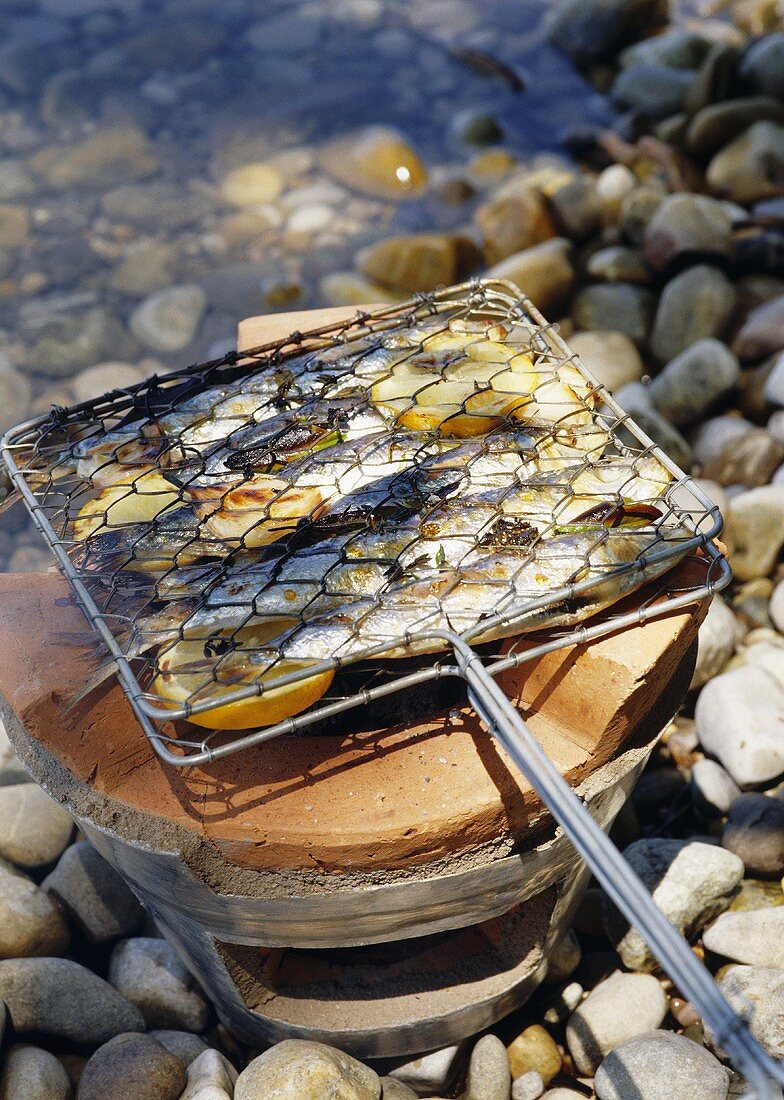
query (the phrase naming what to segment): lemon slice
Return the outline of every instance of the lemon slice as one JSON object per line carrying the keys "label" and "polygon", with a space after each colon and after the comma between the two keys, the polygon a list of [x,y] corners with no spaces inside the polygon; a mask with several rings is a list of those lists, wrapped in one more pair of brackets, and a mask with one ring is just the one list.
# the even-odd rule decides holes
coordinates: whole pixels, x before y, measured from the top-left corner
{"label": "lemon slice", "polygon": [[180,494],[157,470],[141,474],[126,474],[125,478],[104,489],[97,497],[87,502],[80,510],[74,522],[73,536],[76,541],[83,541],[96,532],[143,522],[149,522],[168,509],[180,503]]}
{"label": "lemon slice", "polygon": [[267,545],[292,532],[301,521],[316,516],[323,503],[322,495],[318,488],[290,486],[285,480],[265,475],[259,475],[233,487],[216,485],[204,490],[193,487],[186,489],[185,496],[193,502],[195,512],[213,535],[230,545],[242,544],[249,549]]}
{"label": "lemon slice", "polygon": [[160,650],[157,659],[158,672],[151,686],[152,691],[163,699],[178,704],[214,701],[215,707],[190,717],[188,721],[199,726],[219,730],[238,730],[272,725],[303,712],[318,701],[328,690],[334,678],[334,670],[320,671],[302,679],[235,702],[220,705],[220,699],[248,684],[262,684],[307,668],[313,663],[282,659],[275,661],[274,650],[265,649],[272,638],[277,637],[297,620],[276,619],[256,627],[248,627],[229,635],[219,635],[209,640],[185,638]]}

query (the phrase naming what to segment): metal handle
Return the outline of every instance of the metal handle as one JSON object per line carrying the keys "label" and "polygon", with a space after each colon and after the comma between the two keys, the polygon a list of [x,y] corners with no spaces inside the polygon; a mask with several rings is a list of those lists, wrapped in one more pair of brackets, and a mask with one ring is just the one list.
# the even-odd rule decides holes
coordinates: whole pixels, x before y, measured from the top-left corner
{"label": "metal handle", "polygon": [[639,932],[681,990],[697,1008],[712,1031],[717,1045],[726,1051],[760,1100],[780,1100],[781,1092],[773,1082],[784,1085],[784,1066],[769,1056],[751,1035],[744,1019],[735,1012],[689,946],[655,904],[644,884],[592,817],[548,757],[520,715],[472,649],[460,638],[451,639],[459,667],[468,685],[470,700],[478,715],[542,799],[613,902]]}

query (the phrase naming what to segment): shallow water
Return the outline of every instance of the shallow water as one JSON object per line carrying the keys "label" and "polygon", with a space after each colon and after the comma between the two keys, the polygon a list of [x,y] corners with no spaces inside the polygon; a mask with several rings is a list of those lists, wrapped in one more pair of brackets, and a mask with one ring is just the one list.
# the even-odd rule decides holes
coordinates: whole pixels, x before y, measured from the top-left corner
{"label": "shallow water", "polygon": [[[247,314],[325,304],[324,275],[350,267],[357,248],[390,234],[465,225],[474,201],[454,188],[479,150],[465,135],[468,122],[499,144],[523,161],[557,153],[564,130],[608,120],[609,108],[544,39],[547,5],[530,0],[332,0],[328,3],[233,0],[217,5],[197,0],[155,4],[132,0],[5,0],[0,59],[0,350],[0,423],[4,428],[24,417],[220,351],[233,342],[237,319]],[[391,126],[402,132],[430,173],[431,187],[419,196],[394,202],[356,192],[326,175],[318,160],[325,141],[372,124]],[[142,300],[165,285],[183,285],[203,287],[207,299],[193,334],[174,351],[151,347],[129,332],[129,319]],[[220,181],[232,167],[270,160],[283,185],[279,195],[242,217],[221,194]],[[0,528],[0,566],[17,570],[43,568],[49,559],[17,508]],[[82,142],[92,134],[123,126],[127,163],[109,172],[92,164]]]}

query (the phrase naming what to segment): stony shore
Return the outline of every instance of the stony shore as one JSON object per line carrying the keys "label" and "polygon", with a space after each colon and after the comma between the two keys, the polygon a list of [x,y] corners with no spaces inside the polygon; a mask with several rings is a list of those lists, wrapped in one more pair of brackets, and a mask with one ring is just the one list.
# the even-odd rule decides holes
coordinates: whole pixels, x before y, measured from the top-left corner
{"label": "stony shore", "polygon": [[[485,26],[480,5],[462,0],[411,6],[405,17],[381,0],[275,5],[231,0],[220,23],[206,2],[182,0],[153,17],[141,0],[11,0],[11,31],[0,50],[0,426],[229,348],[238,317],[272,310],[391,301],[483,272],[518,282],[646,431],[695,477],[724,513],[734,586],[714,602],[700,634],[699,662],[683,713],[668,729],[613,834],[665,913],[692,942],[733,1004],[755,1006],[751,1029],[772,1055],[784,1058],[784,499],[784,13],[775,0],[738,0],[713,17],[671,23],[660,0],[565,0],[533,35],[538,9],[491,3],[495,29]],[[1,1100],[286,1100],[460,1097],[464,1100],[628,1100],[630,1079],[640,1100],[725,1100],[743,1087],[700,1019],[597,887],[591,887],[541,989],[524,1008],[478,1039],[398,1065],[371,1068],[332,1048],[292,1041],[263,1052],[240,1048],[122,881],[74,829],[69,815],[29,782],[6,742],[0,745],[0,964]],[[348,87],[372,94],[367,51],[389,63],[394,120],[322,131],[301,122],[317,98],[351,117],[334,61],[341,58]],[[248,114],[215,55],[232,48],[277,93],[265,127]],[[16,508],[0,529],[0,567],[20,571],[47,568],[50,560]],[[433,94],[429,131],[414,135],[403,125],[417,79]],[[536,116],[538,84],[549,88],[553,132]],[[532,149],[519,137],[531,103]],[[492,59],[526,59],[493,71]]]}

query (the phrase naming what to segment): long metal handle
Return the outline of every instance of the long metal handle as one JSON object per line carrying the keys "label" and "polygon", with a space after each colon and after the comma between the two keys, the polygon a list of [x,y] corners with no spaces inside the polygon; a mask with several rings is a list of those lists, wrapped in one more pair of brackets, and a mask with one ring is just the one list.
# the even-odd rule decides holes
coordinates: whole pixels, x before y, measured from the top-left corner
{"label": "long metal handle", "polygon": [[782,1093],[772,1082],[784,1083],[784,1065],[771,1058],[751,1035],[745,1021],[735,1012],[682,936],[658,909],[644,884],[591,816],[552,763],[520,715],[471,648],[460,639],[452,639],[459,668],[468,684],[470,700],[478,715],[542,799],[613,902],[640,933],[679,988],[697,1008],[712,1031],[716,1044],[728,1053],[740,1073],[754,1089],[759,1100],[780,1100]]}

